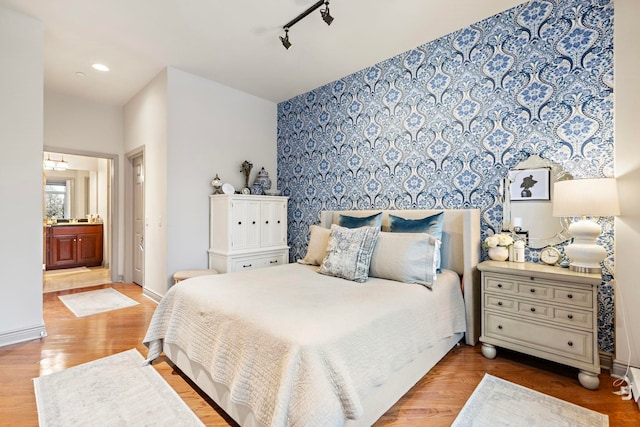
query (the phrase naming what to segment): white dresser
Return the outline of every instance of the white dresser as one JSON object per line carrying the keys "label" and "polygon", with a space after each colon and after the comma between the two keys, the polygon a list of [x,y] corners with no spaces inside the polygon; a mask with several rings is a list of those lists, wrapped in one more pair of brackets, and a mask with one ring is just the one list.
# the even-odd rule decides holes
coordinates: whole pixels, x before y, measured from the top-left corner
{"label": "white dresser", "polygon": [[600,362],[597,341],[597,291],[602,277],[598,274],[575,273],[564,268],[532,263],[519,263],[496,261],[486,261],[477,265],[482,274],[482,333],[480,339],[483,343],[482,352],[486,358],[495,358],[497,353],[495,346],[506,348],[581,369],[577,377],[583,387],[596,390],[599,385]]}
{"label": "white dresser", "polygon": [[289,248],[287,244],[287,197],[273,196],[239,195],[210,195],[210,227],[209,268],[216,270],[221,273],[286,264],[288,260]]}

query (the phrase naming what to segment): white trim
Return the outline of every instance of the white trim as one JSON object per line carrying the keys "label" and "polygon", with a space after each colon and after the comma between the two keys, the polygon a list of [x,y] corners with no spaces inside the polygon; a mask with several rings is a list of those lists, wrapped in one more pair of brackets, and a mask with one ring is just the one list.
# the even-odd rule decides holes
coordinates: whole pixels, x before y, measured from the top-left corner
{"label": "white trim", "polygon": [[143,287],[143,296],[144,296],[157,303],[158,303],[162,300],[163,296],[153,291],[146,287]]}
{"label": "white trim", "polygon": [[0,347],[32,340],[39,339],[46,337],[47,333],[44,324],[35,326],[18,330],[11,331],[5,332],[0,334]]}

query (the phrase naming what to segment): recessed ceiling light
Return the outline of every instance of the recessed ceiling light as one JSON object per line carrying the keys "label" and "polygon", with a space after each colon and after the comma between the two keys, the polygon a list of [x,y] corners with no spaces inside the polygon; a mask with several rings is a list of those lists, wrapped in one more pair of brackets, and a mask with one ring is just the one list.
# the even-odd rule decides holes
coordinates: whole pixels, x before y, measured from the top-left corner
{"label": "recessed ceiling light", "polygon": [[93,64],[92,63],[92,67],[96,70],[105,72],[109,71],[109,68],[105,65],[97,63]]}
{"label": "recessed ceiling light", "polygon": [[85,75],[85,73],[80,71],[76,72],[76,75],[80,77],[84,77]]}

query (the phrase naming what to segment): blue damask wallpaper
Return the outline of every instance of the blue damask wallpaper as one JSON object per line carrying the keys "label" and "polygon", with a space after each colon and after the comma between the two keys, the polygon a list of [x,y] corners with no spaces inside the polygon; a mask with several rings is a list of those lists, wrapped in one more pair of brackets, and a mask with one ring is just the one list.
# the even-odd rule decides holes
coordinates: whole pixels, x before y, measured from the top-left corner
{"label": "blue damask wallpaper", "polygon": [[[533,153],[559,164],[576,178],[613,176],[613,6],[611,0],[533,0],[297,97],[278,104],[278,186],[289,198],[289,240],[293,260],[305,256],[309,225],[317,222],[322,209],[342,209],[481,208],[483,237],[501,228],[503,210],[498,195],[499,183],[509,169]],[[599,294],[600,316],[599,346],[602,351],[613,352],[613,290],[608,270]],[[613,224],[605,220],[602,243],[609,248],[609,266],[612,260]],[[529,260],[538,261],[538,251],[528,251]]]}

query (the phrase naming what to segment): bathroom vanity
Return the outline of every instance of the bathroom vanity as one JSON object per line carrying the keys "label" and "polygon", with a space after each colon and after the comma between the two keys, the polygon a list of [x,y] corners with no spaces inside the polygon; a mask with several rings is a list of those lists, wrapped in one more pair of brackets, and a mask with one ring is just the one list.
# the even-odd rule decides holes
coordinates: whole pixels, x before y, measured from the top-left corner
{"label": "bathroom vanity", "polygon": [[50,270],[86,266],[98,266],[102,265],[103,259],[103,223],[65,223],[61,224],[47,225],[45,238],[46,242],[46,270]]}

